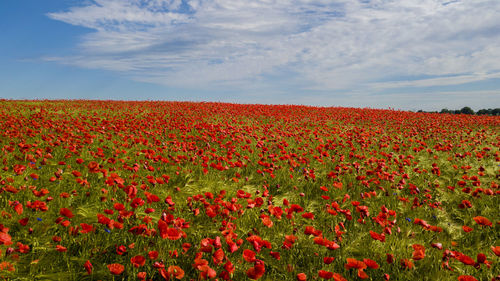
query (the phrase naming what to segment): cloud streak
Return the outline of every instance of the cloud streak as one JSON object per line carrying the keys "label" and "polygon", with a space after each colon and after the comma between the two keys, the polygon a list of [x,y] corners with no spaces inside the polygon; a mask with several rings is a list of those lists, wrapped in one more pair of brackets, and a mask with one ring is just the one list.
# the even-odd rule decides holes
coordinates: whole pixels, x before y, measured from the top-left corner
{"label": "cloud streak", "polygon": [[345,0],[151,0],[94,0],[85,5],[72,7],[66,11],[56,11],[47,15],[52,19],[91,29],[89,33],[82,37],[76,54],[66,57],[46,56],[46,60],[93,69],[103,69],[123,73],[136,80],[190,89],[219,87],[226,84],[236,90],[258,85],[267,88],[286,83],[296,85],[298,90],[345,91],[376,90],[399,88],[456,85],[498,78],[500,70],[500,3],[496,0],[459,1],[427,0],[392,1],[386,0],[357,1]]}
{"label": "cloud streak", "polygon": [[372,84],[372,87],[376,89],[401,88],[414,87],[432,87],[441,86],[458,85],[487,80],[500,78],[500,72],[486,74],[484,73],[475,73],[467,75],[460,75],[445,77],[432,78],[426,79],[422,79],[410,81],[385,82]]}

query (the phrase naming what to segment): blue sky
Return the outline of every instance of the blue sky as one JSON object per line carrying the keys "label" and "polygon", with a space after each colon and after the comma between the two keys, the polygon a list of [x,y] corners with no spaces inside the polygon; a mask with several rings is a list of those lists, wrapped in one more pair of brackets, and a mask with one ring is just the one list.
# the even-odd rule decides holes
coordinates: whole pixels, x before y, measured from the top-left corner
{"label": "blue sky", "polygon": [[181,100],[276,104],[303,104],[312,105],[437,110],[446,107],[452,109],[470,106],[474,109],[500,107],[500,0],[455,1],[431,0],[202,0],[0,0],[0,97],[14,99],[62,99]]}

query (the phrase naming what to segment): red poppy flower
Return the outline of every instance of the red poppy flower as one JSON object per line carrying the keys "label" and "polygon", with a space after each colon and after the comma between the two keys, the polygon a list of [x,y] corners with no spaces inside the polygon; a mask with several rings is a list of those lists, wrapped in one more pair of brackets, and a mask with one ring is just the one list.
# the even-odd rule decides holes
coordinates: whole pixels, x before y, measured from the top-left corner
{"label": "red poppy flower", "polygon": [[359,269],[357,273],[357,276],[362,279],[366,279],[370,277],[365,273],[363,269]]}
{"label": "red poppy flower", "polygon": [[17,201],[16,201],[11,204],[11,205],[19,216],[20,215],[23,213],[23,205]]}
{"label": "red poppy flower", "polygon": [[0,271],[5,270],[12,272],[16,271],[15,270],[15,268],[13,264],[9,262],[5,261],[1,262],[0,263]]}
{"label": "red poppy flower", "polygon": [[121,246],[116,246],[116,251],[118,255],[122,255],[126,253],[127,252],[127,248],[123,245],[119,245]]}
{"label": "red poppy flower", "polygon": [[323,260],[324,263],[327,264],[331,264],[334,260],[336,258],[332,257],[324,257]]}
{"label": "red poppy flower", "polygon": [[303,218],[314,220],[314,214],[309,212],[307,212],[301,215]]}
{"label": "red poppy flower", "polygon": [[59,214],[68,218],[72,218],[74,216],[71,210],[66,208],[61,208],[59,213],[61,213]]}
{"label": "red poppy flower", "polygon": [[367,267],[374,269],[378,269],[379,267],[379,266],[376,261],[369,259],[365,258],[364,260],[363,258],[363,262],[367,265]]}
{"label": "red poppy flower", "polygon": [[313,234],[315,230],[313,226],[306,226],[304,232],[305,235],[311,235]]}
{"label": "red poppy flower", "polygon": [[185,253],[191,248],[191,244],[189,243],[183,243],[182,245],[183,253]]}
{"label": "red poppy flower", "polygon": [[292,204],[290,207],[290,211],[298,213],[300,213],[304,211],[303,207],[297,204]]}
{"label": "red poppy flower", "polygon": [[415,260],[415,261],[423,259],[425,256],[425,247],[421,245],[417,244],[412,245],[412,246],[414,250],[413,255],[413,260]]}
{"label": "red poppy flower", "polygon": [[182,232],[175,228],[168,228],[167,231],[167,235],[166,237],[170,240],[177,240],[181,238],[182,236]]}
{"label": "red poppy flower", "polygon": [[321,237],[316,237],[313,239],[314,243],[318,245],[325,246],[329,241],[326,239],[320,236]]}
{"label": "red poppy flower", "polygon": [[470,257],[464,254],[460,253],[458,253],[457,259],[461,262],[467,265],[474,265],[475,263],[475,261]]}
{"label": "red poppy flower", "polygon": [[218,265],[218,264],[222,263],[223,260],[225,256],[223,251],[221,247],[214,252],[212,256],[214,264]]}
{"label": "red poppy flower", "polygon": [[80,223],[80,227],[81,227],[80,233],[84,234],[87,233],[92,232],[93,230],[93,226],[85,223]]}
{"label": "red poppy flower", "polygon": [[348,270],[352,268],[359,269],[365,269],[367,267],[365,263],[352,258],[347,258],[347,264],[345,266],[346,269]]}
{"label": "red poppy flower", "polygon": [[293,235],[285,235],[285,241],[291,244],[294,244],[297,239],[297,236]]}
{"label": "red poppy flower", "polygon": [[158,230],[159,228],[161,238],[164,239],[168,238],[170,240],[177,240],[181,238],[182,236],[182,232],[175,228],[170,228],[166,222],[160,219],[158,222]]}
{"label": "red poppy flower", "polygon": [[348,270],[352,268],[354,268],[358,270],[357,274],[359,278],[364,279],[368,278],[368,276],[364,271],[367,267],[367,265],[362,261],[357,260],[352,258],[347,258],[347,263],[344,267]]}
{"label": "red poppy flower", "polygon": [[307,275],[304,273],[298,273],[296,277],[297,279],[297,281],[306,281],[307,279]]}
{"label": "red poppy flower", "polygon": [[333,276],[334,281],[347,281],[347,279],[346,279],[338,273],[334,273]]}
{"label": "red poppy flower", "polygon": [[263,262],[258,260],[256,260],[255,265],[247,270],[246,275],[251,279],[256,280],[260,278],[264,275],[265,271],[265,267]]}
{"label": "red poppy flower", "polygon": [[458,281],[478,281],[477,279],[472,276],[468,275],[461,275],[458,277]]}
{"label": "red poppy flower", "polygon": [[496,256],[500,256],[500,246],[491,246],[491,249]]}
{"label": "red poppy flower", "polygon": [[147,274],[146,272],[138,272],[137,277],[138,279],[142,281],[142,280],[146,280]]}
{"label": "red poppy flower", "polygon": [[229,274],[230,272],[230,274],[234,272],[235,270],[234,264],[230,261],[229,260],[224,264],[224,268]]}
{"label": "red poppy flower", "polygon": [[17,252],[24,253],[28,253],[30,251],[30,247],[27,245],[22,244],[21,242],[17,242],[16,244],[18,248],[16,250]]}
{"label": "red poppy flower", "polygon": [[89,260],[87,260],[84,265],[85,270],[86,270],[88,275],[90,275],[92,271],[93,267],[93,266]]}
{"label": "red poppy flower", "polygon": [[333,183],[333,186],[338,189],[342,189],[343,185],[343,183],[341,182],[337,182]]}
{"label": "red poppy flower", "polygon": [[173,266],[169,266],[167,270],[168,275],[174,278],[179,279],[179,280],[183,278],[185,273],[183,269],[178,266],[172,265]]}
{"label": "red poppy flower", "polygon": [[56,250],[59,252],[66,252],[67,250],[67,248],[63,246],[59,245],[56,245]]}
{"label": "red poppy flower", "polygon": [[483,226],[492,226],[492,222],[488,219],[484,217],[480,216],[477,216],[473,218],[476,223]]}
{"label": "red poppy flower", "polygon": [[4,232],[0,232],[0,245],[10,245],[12,244],[11,237],[10,235]]}
{"label": "red poppy flower", "polygon": [[121,203],[115,203],[113,206],[114,209],[118,211],[120,211],[125,210],[125,206]]}
{"label": "red poppy flower", "polygon": [[107,265],[108,268],[111,274],[116,275],[120,275],[124,270],[124,266],[118,263],[113,263],[115,264],[111,264]]}
{"label": "red poppy flower", "polygon": [[318,272],[318,276],[324,279],[329,279],[333,278],[333,272],[331,272],[323,270],[319,270]]}
{"label": "red poppy flower", "polygon": [[474,230],[474,229],[468,226],[464,225],[463,227],[462,225],[462,230],[463,228],[464,232],[468,233]]}
{"label": "red poppy flower", "polygon": [[277,260],[280,260],[281,259],[280,254],[281,253],[277,252],[270,251],[270,255]]}
{"label": "red poppy flower", "polygon": [[17,222],[23,226],[26,226],[28,223],[29,219],[28,217],[26,218],[21,219]]}
{"label": "red poppy flower", "polygon": [[414,266],[411,260],[405,259],[401,259],[400,262],[401,267],[404,269],[412,269]]}
{"label": "red poppy flower", "polygon": [[155,260],[158,256],[160,254],[156,251],[150,251],[149,250],[148,255],[151,260]]}
{"label": "red poppy flower", "polygon": [[380,234],[377,233],[370,230],[369,232],[371,237],[375,240],[378,240],[382,242],[385,242],[385,235],[384,233]]}
{"label": "red poppy flower", "polygon": [[255,261],[256,253],[251,250],[247,249],[246,248],[243,252],[243,258],[248,262],[253,262]]}
{"label": "red poppy flower", "polygon": [[146,260],[144,256],[140,255],[138,255],[133,257],[132,257],[130,261],[131,261],[132,265],[137,268],[140,267],[144,266]]}
{"label": "red poppy flower", "polygon": [[97,162],[93,161],[91,161],[87,166],[90,172],[93,173],[97,173],[99,170],[99,164]]}
{"label": "red poppy flower", "polygon": [[269,227],[269,228],[273,226],[273,222],[268,215],[263,215],[261,218],[262,222],[265,226]]}

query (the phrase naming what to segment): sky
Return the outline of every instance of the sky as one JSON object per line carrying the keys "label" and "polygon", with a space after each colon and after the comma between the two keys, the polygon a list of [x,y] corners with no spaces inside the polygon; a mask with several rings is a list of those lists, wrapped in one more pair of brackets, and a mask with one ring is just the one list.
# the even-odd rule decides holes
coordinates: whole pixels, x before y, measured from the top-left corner
{"label": "sky", "polygon": [[1,0],[0,8],[0,97],[10,99],[92,99],[209,101],[245,103],[384,108],[407,110],[421,110],[459,109],[467,105],[475,110],[500,106],[500,0],[494,0],[174,0]]}

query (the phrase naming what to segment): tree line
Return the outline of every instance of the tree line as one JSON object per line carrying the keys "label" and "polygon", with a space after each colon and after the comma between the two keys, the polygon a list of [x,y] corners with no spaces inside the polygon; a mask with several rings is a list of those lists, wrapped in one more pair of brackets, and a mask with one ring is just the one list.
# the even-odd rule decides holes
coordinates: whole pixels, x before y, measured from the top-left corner
{"label": "tree line", "polygon": [[[445,114],[460,114],[479,115],[483,115],[500,116],[500,108],[488,109],[481,109],[476,112],[472,109],[470,107],[466,106],[461,109],[457,110],[450,110],[446,108],[442,109],[439,113]],[[438,113],[437,111],[427,111],[419,110],[418,112]]]}

